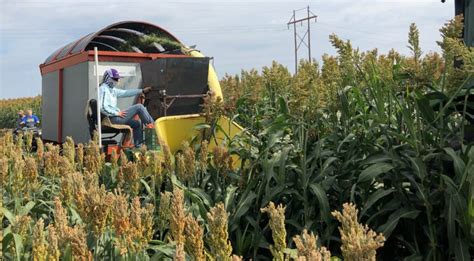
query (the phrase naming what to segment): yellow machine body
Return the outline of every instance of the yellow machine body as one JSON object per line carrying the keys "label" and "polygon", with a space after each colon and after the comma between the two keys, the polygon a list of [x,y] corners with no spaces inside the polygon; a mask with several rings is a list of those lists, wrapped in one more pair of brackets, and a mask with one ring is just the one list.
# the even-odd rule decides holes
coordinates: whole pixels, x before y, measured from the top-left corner
{"label": "yellow machine body", "polygon": [[[194,114],[190,115],[183,115],[163,117],[160,118],[155,121],[155,127],[160,144],[168,146],[172,154],[179,151],[182,145],[183,141],[190,141],[195,137],[202,135],[202,128],[195,128],[198,126],[205,123],[205,118],[198,114]],[[217,131],[215,137],[212,138],[209,145],[210,149],[224,142],[224,140],[242,134],[243,128],[239,125],[226,117],[221,117],[218,122],[223,131]]]}

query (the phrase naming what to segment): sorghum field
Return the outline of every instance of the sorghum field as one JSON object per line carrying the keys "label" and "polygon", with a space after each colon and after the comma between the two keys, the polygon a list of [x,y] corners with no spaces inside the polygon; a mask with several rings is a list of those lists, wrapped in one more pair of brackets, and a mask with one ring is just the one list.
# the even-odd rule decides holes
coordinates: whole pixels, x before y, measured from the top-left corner
{"label": "sorghum field", "polygon": [[11,129],[16,127],[17,121],[17,113],[19,110],[23,110],[26,112],[27,109],[32,109],[34,114],[41,118],[41,96],[30,98],[22,98],[14,99],[0,100],[0,129],[8,128]]}
{"label": "sorghum field", "polygon": [[[123,154],[116,160],[106,163],[96,142],[76,145],[70,138],[60,147],[38,141],[37,150],[31,151],[32,135],[14,138],[9,132],[0,139],[0,167],[2,195],[2,258],[9,260],[167,260],[376,260],[470,260],[474,254],[474,192],[473,103],[469,96],[473,91],[474,52],[458,41],[463,27],[459,16],[442,27],[441,53],[421,53],[416,25],[410,26],[407,44],[413,53],[406,57],[393,50],[384,55],[375,50],[362,52],[333,34],[329,39],[337,51],[337,56],[323,56],[320,62],[302,60],[295,76],[277,62],[260,70],[243,71],[239,76],[226,75],[221,81],[226,101],[207,101],[203,109],[208,124],[199,126],[203,134],[184,144],[181,151],[173,156],[164,145],[161,153],[141,150],[130,160]],[[207,143],[221,127],[215,124],[222,114],[234,119],[247,129],[246,133],[210,150]]]}

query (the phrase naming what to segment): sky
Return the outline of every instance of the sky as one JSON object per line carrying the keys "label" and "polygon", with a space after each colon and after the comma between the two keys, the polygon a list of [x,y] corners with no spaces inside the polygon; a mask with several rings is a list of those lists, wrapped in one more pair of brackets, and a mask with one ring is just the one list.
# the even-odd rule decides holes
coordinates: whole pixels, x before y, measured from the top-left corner
{"label": "sky", "polygon": [[[289,71],[294,72],[294,47],[293,28],[287,26],[294,10],[303,9],[296,12],[297,19],[305,17],[307,5],[318,20],[311,23],[311,57],[320,61],[323,54],[336,54],[329,41],[329,35],[334,33],[343,39],[351,41],[353,45],[363,51],[378,48],[382,54],[393,48],[403,54],[410,54],[407,44],[408,30],[411,23],[416,23],[420,32],[420,44],[423,52],[439,51],[436,41],[440,39],[439,28],[454,16],[454,0],[447,0],[444,4],[439,0],[315,0],[311,1],[265,0],[219,0],[179,0],[173,1],[159,0],[73,0],[0,0],[0,99],[35,96],[41,94],[41,77],[39,66],[55,50],[90,33],[95,32],[113,23],[130,20],[150,22],[166,29],[187,45],[194,45],[206,55],[214,58],[214,65],[219,77],[229,74],[239,74],[241,70],[260,69],[276,61],[288,67]],[[308,58],[307,48],[302,44],[297,55],[301,58]],[[298,35],[304,36],[305,26],[297,26]]]}

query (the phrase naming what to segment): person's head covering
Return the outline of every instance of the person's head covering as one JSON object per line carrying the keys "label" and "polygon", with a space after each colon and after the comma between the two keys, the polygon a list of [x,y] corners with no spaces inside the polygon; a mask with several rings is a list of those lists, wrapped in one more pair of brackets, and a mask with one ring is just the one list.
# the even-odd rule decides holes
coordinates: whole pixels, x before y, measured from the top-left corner
{"label": "person's head covering", "polygon": [[105,70],[102,81],[102,83],[105,83],[111,87],[113,87],[115,83],[114,82],[121,78],[118,71],[116,69],[112,68]]}

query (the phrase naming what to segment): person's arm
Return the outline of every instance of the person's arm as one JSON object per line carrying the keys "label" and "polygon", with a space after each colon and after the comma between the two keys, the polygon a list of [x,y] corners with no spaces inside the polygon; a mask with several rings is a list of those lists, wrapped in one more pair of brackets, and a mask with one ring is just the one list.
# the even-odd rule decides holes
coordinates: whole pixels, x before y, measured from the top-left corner
{"label": "person's arm", "polygon": [[33,115],[34,119],[36,125],[39,125],[40,121],[38,117],[35,115]]}
{"label": "person's arm", "polygon": [[101,87],[100,90],[101,108],[101,112],[102,112],[107,115],[112,116],[118,116],[120,111],[120,110],[111,104],[109,95],[113,95],[103,87]]}
{"label": "person's arm", "polygon": [[26,124],[26,116],[25,116],[21,118],[20,125],[22,126]]}
{"label": "person's arm", "polygon": [[116,87],[115,91],[117,95],[117,97],[128,97],[135,96],[143,92],[143,89],[133,89],[127,90],[117,89]]}

